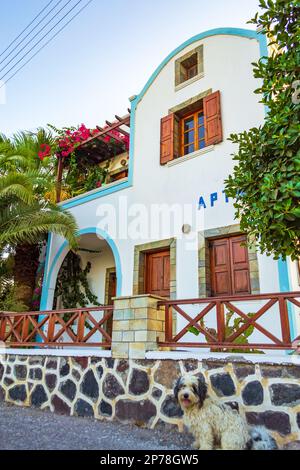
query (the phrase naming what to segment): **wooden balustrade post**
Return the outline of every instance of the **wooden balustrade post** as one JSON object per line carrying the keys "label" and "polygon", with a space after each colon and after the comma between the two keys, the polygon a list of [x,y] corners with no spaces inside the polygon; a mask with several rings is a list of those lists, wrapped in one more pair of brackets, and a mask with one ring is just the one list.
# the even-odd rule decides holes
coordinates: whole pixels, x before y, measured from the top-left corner
{"label": "wooden balustrade post", "polygon": [[55,320],[56,316],[55,313],[50,313],[48,317],[48,323],[47,338],[47,342],[49,343],[53,342],[54,335],[55,331]]}
{"label": "wooden balustrade post", "polygon": [[80,311],[79,313],[78,320],[77,339],[78,344],[79,343],[83,342],[84,337],[84,333],[85,325],[86,315],[84,311]]}
{"label": "wooden balustrade post", "polygon": [[225,323],[224,308],[224,304],[220,301],[216,301],[216,305],[217,325],[217,332],[218,342],[221,343],[225,341]]}
{"label": "wooden balustrade post", "polygon": [[282,339],[284,343],[289,344],[291,343],[291,339],[290,328],[288,312],[287,305],[287,300],[286,298],[282,296],[283,297],[279,297],[279,308],[281,325]]}
{"label": "wooden balustrade post", "polygon": [[171,306],[167,304],[165,306],[165,341],[168,342],[172,342],[173,334],[173,313],[172,306]]}
{"label": "wooden balustrade post", "polygon": [[4,317],[0,312],[0,341],[4,341],[6,329],[6,317]]}
{"label": "wooden balustrade post", "polygon": [[24,314],[22,323],[22,327],[21,336],[22,342],[25,342],[26,337],[28,336],[29,326],[29,319],[27,315],[25,314]]}

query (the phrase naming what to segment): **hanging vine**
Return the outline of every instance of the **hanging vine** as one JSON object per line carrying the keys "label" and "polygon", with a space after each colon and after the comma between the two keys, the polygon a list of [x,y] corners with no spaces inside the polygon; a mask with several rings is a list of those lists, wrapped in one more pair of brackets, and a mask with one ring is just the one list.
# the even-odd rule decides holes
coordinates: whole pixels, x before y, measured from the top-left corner
{"label": "hanging vine", "polygon": [[70,251],[66,257],[63,263],[58,276],[55,293],[55,305],[57,305],[58,298],[60,297],[64,308],[66,309],[70,308],[85,307],[89,304],[93,306],[100,306],[96,296],[91,291],[87,277],[91,269],[91,263],[88,261],[84,270],[81,265],[81,257],[72,251]]}

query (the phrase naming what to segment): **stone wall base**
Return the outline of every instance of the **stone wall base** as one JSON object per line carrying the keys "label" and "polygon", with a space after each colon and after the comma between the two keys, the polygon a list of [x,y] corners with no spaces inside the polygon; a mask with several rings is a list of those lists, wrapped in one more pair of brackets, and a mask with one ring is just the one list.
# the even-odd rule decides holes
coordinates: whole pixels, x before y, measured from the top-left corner
{"label": "stone wall base", "polygon": [[184,373],[202,374],[207,381],[211,395],[239,410],[250,424],[263,424],[270,430],[280,446],[290,441],[300,440],[300,365],[257,364],[245,361],[210,359],[200,361],[196,359],[182,360],[149,360],[117,359],[94,357],[70,357],[32,356],[7,354],[0,357],[0,399],[16,405],[30,406],[62,414],[111,420],[115,419],[151,428],[158,426],[170,426],[183,430],[181,411],[174,400],[172,390],[174,382],[178,376]]}

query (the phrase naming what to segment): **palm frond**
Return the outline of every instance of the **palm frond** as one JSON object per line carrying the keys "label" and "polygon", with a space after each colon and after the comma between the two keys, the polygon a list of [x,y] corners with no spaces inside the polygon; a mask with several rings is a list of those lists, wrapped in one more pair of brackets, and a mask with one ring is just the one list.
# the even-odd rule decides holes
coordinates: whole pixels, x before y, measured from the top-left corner
{"label": "palm frond", "polygon": [[73,249],[77,247],[76,237],[77,225],[73,216],[45,198],[45,194],[52,194],[55,188],[55,182],[53,172],[56,164],[51,161],[43,164],[38,157],[38,153],[42,144],[53,145],[54,139],[51,130],[39,128],[36,132],[19,132],[8,139],[4,135],[0,135],[0,185],[0,250],[8,245],[15,246],[20,243],[36,243],[43,239],[48,232],[52,232],[65,238]]}
{"label": "palm frond", "polygon": [[26,203],[30,204],[34,200],[33,187],[33,178],[30,177],[30,175],[17,173],[14,172],[0,178],[0,201],[11,197],[16,198]]}
{"label": "palm frond", "polygon": [[75,219],[70,213],[63,211],[58,207],[41,209],[40,204],[36,204],[26,208],[23,207],[20,212],[15,208],[2,213],[2,217],[0,217],[0,246],[7,244],[14,245],[25,242],[33,244],[39,242],[48,232],[52,232],[65,238],[69,243],[72,248],[76,248],[77,244],[76,236],[77,226]]}

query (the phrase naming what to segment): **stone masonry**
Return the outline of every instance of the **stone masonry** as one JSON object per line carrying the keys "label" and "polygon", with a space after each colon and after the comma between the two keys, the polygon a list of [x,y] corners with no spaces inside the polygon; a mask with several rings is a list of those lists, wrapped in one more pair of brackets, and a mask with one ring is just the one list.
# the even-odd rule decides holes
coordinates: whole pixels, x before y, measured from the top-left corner
{"label": "stone masonry", "polygon": [[270,430],[280,446],[288,442],[300,440],[300,366],[291,364],[280,365],[270,364],[257,364],[241,359],[229,357],[223,360],[213,358],[201,361],[194,359],[178,360],[116,359],[96,357],[44,356],[28,356],[24,350],[20,355],[9,354],[0,356],[0,400],[22,406],[29,406],[62,414],[109,420],[117,420],[151,428],[158,427],[177,427],[183,431],[182,413],[174,399],[172,390],[174,382],[178,376],[186,372],[204,375],[209,387],[209,393],[223,403],[227,403],[242,414],[250,424],[262,424]]}

